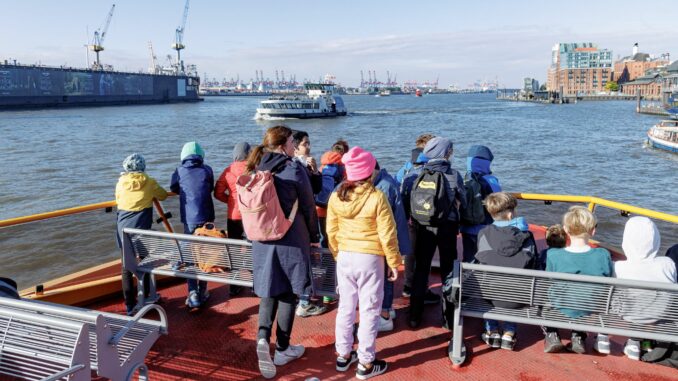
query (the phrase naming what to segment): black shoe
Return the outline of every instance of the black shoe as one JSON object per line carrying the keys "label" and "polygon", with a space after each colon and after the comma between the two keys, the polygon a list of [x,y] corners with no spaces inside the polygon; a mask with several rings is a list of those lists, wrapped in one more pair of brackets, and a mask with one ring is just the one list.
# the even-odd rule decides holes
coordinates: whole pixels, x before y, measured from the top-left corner
{"label": "black shoe", "polygon": [[336,370],[342,372],[343,372],[349,369],[350,365],[358,361],[357,352],[355,351],[351,351],[350,354],[350,358],[346,359],[340,356],[337,358],[336,365]]}
{"label": "black shoe", "polygon": [[544,353],[555,353],[563,351],[565,347],[562,343],[560,338],[557,332],[547,332],[544,342]]}
{"label": "black shoe", "polygon": [[424,304],[427,305],[436,304],[440,303],[441,297],[438,295],[434,293],[429,289],[426,293],[424,297]]}
{"label": "black shoe", "polygon": [[229,295],[231,296],[235,296],[239,295],[242,291],[244,287],[235,285],[230,285],[229,288]]}
{"label": "black shoe", "polygon": [[569,350],[576,353],[580,354],[584,354],[586,353],[585,342],[586,337],[577,333],[572,333],[571,341],[570,345],[568,347]]}
{"label": "black shoe", "polygon": [[376,360],[376,359],[372,362],[372,366],[368,369],[362,364],[358,365],[356,373],[356,377],[361,380],[365,380],[375,376],[381,375],[387,370],[388,366],[386,362],[382,360]]}
{"label": "black shoe", "polygon": [[411,318],[408,322],[408,326],[413,329],[414,329],[418,328],[421,324],[421,319],[413,318]]}
{"label": "black shoe", "polygon": [[403,287],[402,296],[407,298],[411,297],[411,287],[407,286],[405,286]]}

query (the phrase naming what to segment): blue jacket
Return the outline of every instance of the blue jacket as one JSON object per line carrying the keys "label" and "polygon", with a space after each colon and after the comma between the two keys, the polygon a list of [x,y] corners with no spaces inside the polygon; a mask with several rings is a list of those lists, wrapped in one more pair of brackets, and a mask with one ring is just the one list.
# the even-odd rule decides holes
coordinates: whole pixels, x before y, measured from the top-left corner
{"label": "blue jacket", "polygon": [[408,221],[401,197],[398,184],[394,178],[385,169],[381,169],[374,182],[375,187],[386,195],[393,213],[396,224],[396,230],[399,248],[401,255],[407,255],[411,254],[411,244],[408,229]]}
{"label": "blue jacket", "polygon": [[452,222],[459,222],[459,210],[457,204],[462,205],[466,205],[466,200],[464,188],[463,179],[459,173],[455,169],[451,168],[451,163],[447,160],[441,159],[429,160],[424,166],[412,170],[403,181],[402,188],[402,197],[407,207],[406,211],[409,217],[409,201],[413,185],[415,181],[423,169],[427,169],[445,174],[447,189],[447,195],[453,205],[448,216],[448,220]]}
{"label": "blue jacket", "polygon": [[412,149],[412,160],[408,161],[400,168],[396,174],[395,179],[400,188],[403,182],[405,177],[410,173],[413,168],[419,167],[428,162],[428,158],[422,153],[422,149],[418,148]]}
{"label": "blue jacket", "polygon": [[[467,176],[475,175],[481,186],[481,194],[483,195],[483,199],[489,194],[502,191],[502,189],[498,179],[492,174],[490,167],[492,161],[484,156],[469,156],[467,159]],[[481,224],[469,226],[460,225],[460,232],[468,234],[477,235],[481,229],[493,222],[492,217],[485,210],[485,220],[484,224]],[[478,147],[485,148],[484,146],[473,146],[473,148]],[[491,151],[488,157],[492,157]]]}
{"label": "blue jacket", "polygon": [[170,187],[171,191],[180,195],[180,206],[181,222],[190,225],[198,225],[214,221],[215,217],[215,213],[212,198],[212,192],[214,188],[214,178],[212,168],[203,163],[203,158],[198,155],[189,155],[182,161],[182,165],[176,169],[172,176]]}

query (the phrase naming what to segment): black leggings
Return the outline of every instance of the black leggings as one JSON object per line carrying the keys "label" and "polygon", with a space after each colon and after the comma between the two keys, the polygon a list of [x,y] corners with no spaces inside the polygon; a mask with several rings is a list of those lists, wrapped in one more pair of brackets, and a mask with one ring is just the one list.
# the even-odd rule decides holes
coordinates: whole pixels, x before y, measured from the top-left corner
{"label": "black leggings", "polygon": [[295,309],[297,301],[296,295],[290,292],[272,297],[261,298],[259,306],[259,326],[257,340],[264,338],[268,343],[270,340],[273,322],[277,314],[277,326],[276,335],[277,339],[276,346],[276,350],[283,351],[288,348],[295,315]]}

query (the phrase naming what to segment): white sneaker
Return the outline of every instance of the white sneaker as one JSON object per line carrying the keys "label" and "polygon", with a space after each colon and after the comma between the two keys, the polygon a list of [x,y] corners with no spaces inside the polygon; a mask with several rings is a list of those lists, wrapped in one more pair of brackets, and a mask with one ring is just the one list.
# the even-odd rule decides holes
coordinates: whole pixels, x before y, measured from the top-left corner
{"label": "white sneaker", "polygon": [[300,345],[289,345],[285,351],[280,351],[276,350],[273,362],[273,364],[277,366],[281,366],[301,357],[304,354],[305,350],[304,346]]}
{"label": "white sneaker", "polygon": [[636,340],[629,339],[626,343],[623,352],[628,358],[632,360],[639,361],[640,359],[641,352],[640,347],[640,343]]}
{"label": "white sneaker", "polygon": [[390,309],[389,310],[389,315],[391,320],[395,319],[396,317],[396,313],[394,309],[392,308]]}
{"label": "white sneaker", "polygon": [[610,354],[610,341],[608,336],[604,334],[598,334],[595,341],[593,346],[595,350],[599,353],[604,354]]}
{"label": "white sneaker", "polygon": [[392,331],[394,328],[393,320],[389,318],[390,319],[384,318],[384,317],[380,315],[379,323],[378,328],[378,332],[381,332]]}
{"label": "white sneaker", "polygon": [[258,340],[257,345],[257,350],[258,364],[260,372],[264,378],[270,379],[276,377],[276,368],[271,358],[269,344],[264,338]]}

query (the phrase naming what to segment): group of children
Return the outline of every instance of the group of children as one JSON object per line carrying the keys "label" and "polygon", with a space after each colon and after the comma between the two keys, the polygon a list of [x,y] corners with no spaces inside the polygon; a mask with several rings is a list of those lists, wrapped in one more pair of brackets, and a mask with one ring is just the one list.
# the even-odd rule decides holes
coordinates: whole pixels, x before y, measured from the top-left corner
{"label": "group of children", "polygon": [[[186,235],[215,218],[212,196],[228,205],[227,228],[229,238],[246,239],[246,234],[236,199],[238,177],[256,171],[271,171],[281,209],[294,223],[280,241],[253,241],[254,292],[260,297],[257,352],[261,374],[270,379],[276,375],[276,368],[302,356],[305,347],[289,343],[295,314],[304,317],[318,315],[328,310],[326,304],[316,305],[311,302],[309,246],[329,247],[337,262],[338,305],[335,330],[338,371],[346,371],[354,362],[359,362],[356,373],[360,380],[384,373],[388,365],[375,357],[377,332],[393,330],[393,282],[398,278],[398,264],[405,263],[404,296],[410,296],[409,326],[416,329],[421,323],[425,304],[438,303],[441,298],[428,289],[431,260],[436,249],[439,253],[441,278],[446,279],[457,256],[456,237],[461,231],[463,243],[463,260],[492,265],[641,280],[676,282],[676,267],[670,259],[658,256],[659,234],[653,223],[644,217],[632,217],[626,225],[623,247],[628,261],[613,263],[607,250],[590,246],[588,241],[595,233],[596,219],[588,209],[574,206],[563,216],[563,226],[549,227],[546,237],[549,249],[539,253],[526,221],[517,214],[517,199],[502,191],[499,182],[489,169],[494,156],[487,146],[473,146],[468,153],[466,177],[451,167],[453,145],[449,139],[426,134],[419,136],[412,157],[394,177],[381,167],[372,153],[339,140],[321,156],[320,167],[311,155],[309,135],[280,125],[267,130],[263,143],[252,148],[248,143],[236,144],[232,161],[215,182],[212,169],[204,163],[204,151],[197,142],[186,143],[181,154],[181,164],[172,175],[170,189],[180,195],[181,219]],[[145,173],[145,160],[136,153],[125,159],[116,191],[118,206],[118,234],[126,227],[151,229],[153,198],[165,200],[167,192]],[[516,341],[516,324],[487,320],[481,338],[492,348],[514,349]],[[186,304],[192,308],[201,306],[210,297],[205,283],[189,280]],[[123,271],[123,287],[128,314],[133,313],[135,304],[131,276]],[[555,352],[564,349],[556,329],[546,328],[545,352]],[[585,332],[572,332],[571,351],[584,353]],[[624,353],[637,360],[640,352],[640,338],[628,340]],[[609,338],[599,334],[594,347],[601,353],[609,353]],[[360,311],[357,352],[353,350],[354,327],[357,306]],[[274,357],[270,353],[269,344],[273,322],[278,321]],[[469,210],[474,202],[483,202],[484,208],[479,217],[469,218]],[[586,311],[561,311],[575,318]],[[471,182],[476,183],[478,195],[468,191]],[[520,307],[496,301],[495,305],[506,308]],[[436,213],[422,217],[422,210]],[[231,286],[231,294],[237,293],[239,288]],[[427,200],[427,190],[435,190]]]}

